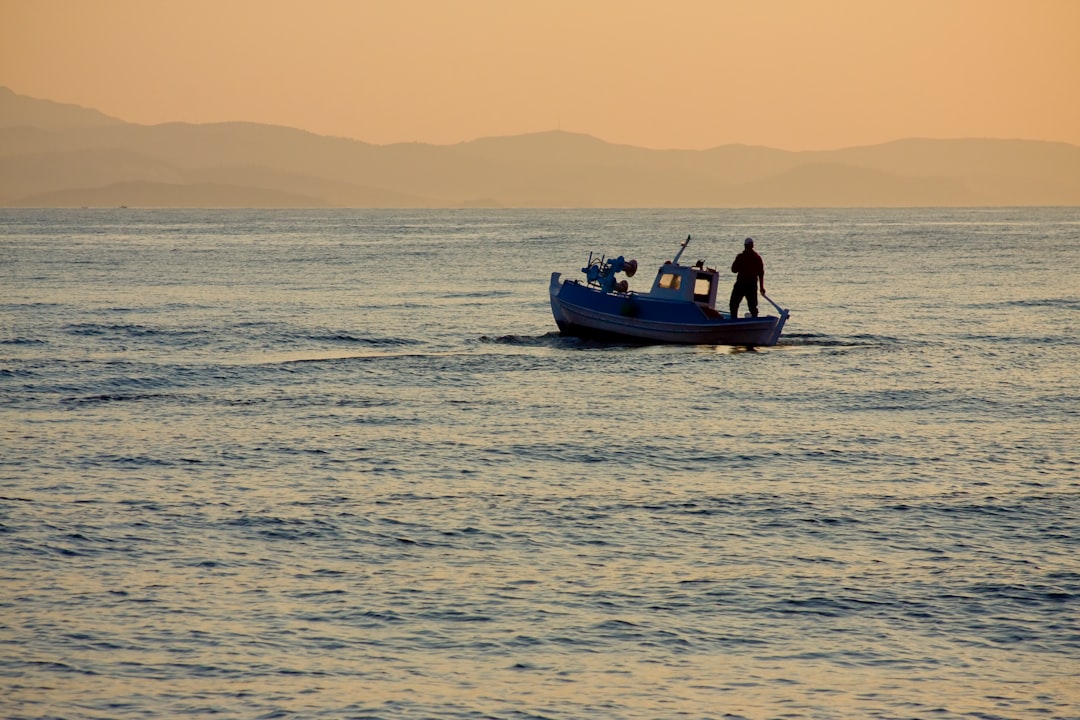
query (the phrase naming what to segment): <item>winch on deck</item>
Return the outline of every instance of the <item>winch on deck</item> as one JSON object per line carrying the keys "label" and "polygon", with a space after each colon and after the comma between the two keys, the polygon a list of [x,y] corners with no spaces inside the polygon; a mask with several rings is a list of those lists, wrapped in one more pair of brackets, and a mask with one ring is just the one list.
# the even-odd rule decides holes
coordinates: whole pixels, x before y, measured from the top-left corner
{"label": "winch on deck", "polygon": [[629,277],[633,277],[637,270],[638,264],[636,260],[626,260],[621,256],[608,260],[602,256],[596,257],[590,252],[589,260],[587,266],[581,269],[586,275],[588,284],[600,287],[605,292],[618,292],[623,293],[627,292],[628,284],[627,280],[616,280],[615,275],[620,272],[624,272]]}

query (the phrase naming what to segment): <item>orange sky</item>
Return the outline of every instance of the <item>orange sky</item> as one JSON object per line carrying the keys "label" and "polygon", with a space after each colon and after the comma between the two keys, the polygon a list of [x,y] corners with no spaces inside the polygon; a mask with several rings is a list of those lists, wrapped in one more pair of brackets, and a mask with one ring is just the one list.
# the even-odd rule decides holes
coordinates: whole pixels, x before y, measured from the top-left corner
{"label": "orange sky", "polygon": [[22,94],[84,105],[132,122],[252,120],[381,143],[412,141],[446,144],[477,138],[563,128],[609,141],[658,148],[702,148],[731,143],[759,144],[791,150],[826,149],[913,137],[991,137],[1060,140],[1080,145],[1080,0],[226,0],[0,0],[0,84]]}

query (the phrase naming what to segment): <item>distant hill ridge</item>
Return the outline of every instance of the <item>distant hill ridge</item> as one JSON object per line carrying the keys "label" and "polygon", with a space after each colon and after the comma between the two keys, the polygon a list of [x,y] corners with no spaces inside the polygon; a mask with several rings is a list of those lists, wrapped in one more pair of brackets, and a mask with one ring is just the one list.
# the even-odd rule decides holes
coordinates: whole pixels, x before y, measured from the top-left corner
{"label": "distant hill ridge", "polygon": [[727,145],[705,150],[656,150],[608,143],[591,136],[560,131],[487,138],[445,146],[416,143],[377,145],[278,126],[241,122],[203,124],[171,123],[148,126],[128,123],[87,108],[27,97],[0,87],[0,205],[14,207],[112,206],[205,207],[334,207],[387,208],[428,207],[860,207],[1080,205],[1080,146],[1057,142],[983,139],[910,139],[831,151],[794,152],[744,145]]}

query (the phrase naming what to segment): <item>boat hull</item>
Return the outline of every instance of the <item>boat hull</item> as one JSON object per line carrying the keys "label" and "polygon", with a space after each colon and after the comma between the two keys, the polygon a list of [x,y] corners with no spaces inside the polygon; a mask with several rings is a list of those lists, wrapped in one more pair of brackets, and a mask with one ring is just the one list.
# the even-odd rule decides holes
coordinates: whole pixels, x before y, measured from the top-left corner
{"label": "boat hull", "polygon": [[633,293],[605,293],[595,288],[572,281],[562,282],[559,273],[553,273],[549,290],[553,315],[562,334],[577,337],[619,340],[642,343],[698,344],[746,346],[775,346],[787,317],[763,316],[755,318],[730,319],[692,303],[660,300]]}

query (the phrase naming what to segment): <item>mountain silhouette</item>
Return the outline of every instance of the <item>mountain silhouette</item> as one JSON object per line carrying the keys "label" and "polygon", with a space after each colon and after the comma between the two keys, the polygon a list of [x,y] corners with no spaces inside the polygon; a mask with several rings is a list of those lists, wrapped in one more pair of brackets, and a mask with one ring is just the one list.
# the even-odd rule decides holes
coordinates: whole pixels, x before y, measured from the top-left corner
{"label": "mountain silhouette", "polygon": [[350,139],[322,136],[292,128],[247,122],[141,125],[124,122],[95,110],[23,96],[0,87],[0,205],[15,207],[62,207],[66,206],[442,208],[453,207],[864,207],[1080,205],[1080,147],[1058,142],[992,139],[906,139],[878,145],[827,151],[798,152],[730,144],[706,150],[656,150],[609,143],[588,135],[559,131],[482,139],[450,145],[411,143],[376,145]]}

